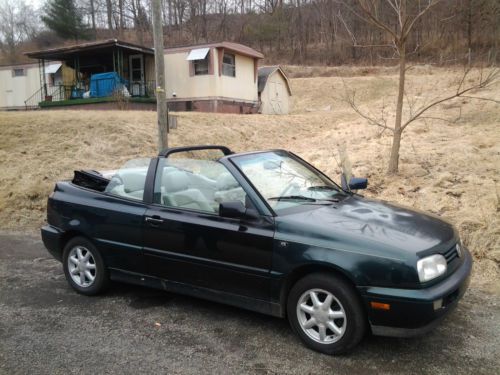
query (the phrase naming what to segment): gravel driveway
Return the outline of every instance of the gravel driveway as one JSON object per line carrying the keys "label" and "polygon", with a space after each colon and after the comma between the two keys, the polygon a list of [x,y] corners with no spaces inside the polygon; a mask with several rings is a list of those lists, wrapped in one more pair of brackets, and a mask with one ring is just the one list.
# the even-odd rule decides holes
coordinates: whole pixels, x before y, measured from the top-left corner
{"label": "gravel driveway", "polygon": [[114,284],[105,295],[94,297],[81,296],[72,291],[65,281],[60,263],[51,258],[38,238],[27,235],[0,233],[0,374],[132,373],[205,374],[315,374],[319,373],[350,374],[500,374],[500,297],[471,288],[457,308],[432,334],[417,339],[398,339],[367,337],[357,349],[349,355],[334,357],[319,354],[305,348],[292,333],[286,321],[280,319],[196,299],[122,284]]}

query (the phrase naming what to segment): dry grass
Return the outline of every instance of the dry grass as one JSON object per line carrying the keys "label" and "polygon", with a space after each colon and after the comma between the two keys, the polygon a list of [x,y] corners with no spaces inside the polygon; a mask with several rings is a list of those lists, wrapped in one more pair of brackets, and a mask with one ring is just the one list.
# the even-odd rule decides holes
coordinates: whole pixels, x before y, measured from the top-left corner
{"label": "dry grass", "polygon": [[[476,258],[476,280],[491,280],[498,277],[498,266],[500,262],[500,191],[499,187],[500,155],[500,105],[491,102],[462,99],[462,118],[453,124],[435,120],[410,125],[403,138],[400,175],[388,178],[385,174],[391,137],[388,133],[380,134],[379,129],[369,125],[340,100],[344,83],[356,89],[362,107],[376,114],[381,105],[394,103],[396,77],[392,72],[383,73],[363,76],[298,78],[292,80],[294,105],[293,114],[287,116],[241,115],[228,115],[180,113],[179,126],[170,136],[171,145],[207,144],[214,143],[225,144],[237,151],[272,148],[285,148],[293,151],[334,177],[340,173],[335,161],[339,145],[344,145],[349,153],[355,175],[368,177],[371,184],[365,195],[397,202],[441,215],[455,224]],[[0,227],[8,229],[36,229],[44,222],[46,198],[57,179],[70,178],[73,170],[81,168],[108,169],[116,168],[127,159],[141,155],[155,155],[155,113],[127,111],[37,111],[39,112],[0,113]],[[459,71],[425,68],[409,72],[409,85],[421,102],[452,89],[460,75]],[[437,109],[433,115],[455,117],[459,110],[455,104],[447,104]],[[500,88],[498,84],[487,96],[500,99]]]}

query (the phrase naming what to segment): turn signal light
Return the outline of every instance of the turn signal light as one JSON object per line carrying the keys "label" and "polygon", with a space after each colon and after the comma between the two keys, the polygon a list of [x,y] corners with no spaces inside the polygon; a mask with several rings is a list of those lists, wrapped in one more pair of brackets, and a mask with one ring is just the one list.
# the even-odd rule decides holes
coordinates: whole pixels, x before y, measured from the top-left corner
{"label": "turn signal light", "polygon": [[390,310],[390,304],[377,302],[371,302],[371,308],[379,310],[383,310],[387,311]]}

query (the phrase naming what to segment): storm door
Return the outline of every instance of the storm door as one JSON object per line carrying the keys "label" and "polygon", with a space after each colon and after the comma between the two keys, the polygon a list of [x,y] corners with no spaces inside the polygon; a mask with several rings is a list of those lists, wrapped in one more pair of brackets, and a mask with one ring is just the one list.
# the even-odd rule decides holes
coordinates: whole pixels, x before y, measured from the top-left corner
{"label": "storm door", "polygon": [[129,56],[130,78],[130,94],[133,96],[145,96],[144,67],[144,60],[142,54],[138,54]]}

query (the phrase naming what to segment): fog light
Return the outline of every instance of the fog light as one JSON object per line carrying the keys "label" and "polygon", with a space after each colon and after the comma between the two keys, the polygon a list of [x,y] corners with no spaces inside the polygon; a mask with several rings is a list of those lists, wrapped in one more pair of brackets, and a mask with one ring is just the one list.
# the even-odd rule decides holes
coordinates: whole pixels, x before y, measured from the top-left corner
{"label": "fog light", "polygon": [[383,310],[387,311],[390,310],[390,304],[377,302],[371,302],[371,307],[374,309]]}
{"label": "fog light", "polygon": [[443,299],[438,299],[440,300],[437,300],[433,302],[434,310],[438,310],[438,309],[442,308],[443,303]]}

